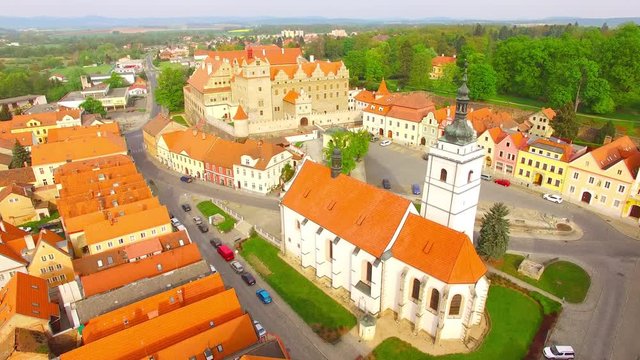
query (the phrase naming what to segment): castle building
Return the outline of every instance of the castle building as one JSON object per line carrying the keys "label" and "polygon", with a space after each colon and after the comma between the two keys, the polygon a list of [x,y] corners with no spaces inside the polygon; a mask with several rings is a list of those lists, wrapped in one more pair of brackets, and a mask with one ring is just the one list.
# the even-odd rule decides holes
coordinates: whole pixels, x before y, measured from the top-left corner
{"label": "castle building", "polygon": [[[189,79],[184,89],[185,113],[188,121],[194,124],[203,119],[210,123],[223,121],[233,127],[233,116],[240,105],[248,115],[250,133],[275,131],[300,126],[313,125],[312,114],[321,115],[339,112],[348,112],[349,87],[349,72],[344,63],[303,58],[300,49],[280,48],[274,45],[254,47],[241,51],[215,51],[208,54]],[[275,127],[270,127],[268,123],[287,119],[296,119]],[[264,125],[260,130],[250,124],[257,121]],[[325,121],[337,121],[337,117]]]}

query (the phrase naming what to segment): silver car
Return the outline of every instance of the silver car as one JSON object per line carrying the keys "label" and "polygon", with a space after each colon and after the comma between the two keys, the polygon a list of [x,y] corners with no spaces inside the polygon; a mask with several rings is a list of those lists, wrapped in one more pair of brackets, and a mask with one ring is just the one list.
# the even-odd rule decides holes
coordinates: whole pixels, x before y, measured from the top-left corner
{"label": "silver car", "polygon": [[244,268],[240,262],[236,261],[232,261],[231,263],[230,261],[230,265],[235,272],[238,273],[242,273],[244,272]]}
{"label": "silver car", "polygon": [[266,331],[259,321],[255,320],[254,319],[253,323],[259,337],[261,338],[267,335],[267,333]]}

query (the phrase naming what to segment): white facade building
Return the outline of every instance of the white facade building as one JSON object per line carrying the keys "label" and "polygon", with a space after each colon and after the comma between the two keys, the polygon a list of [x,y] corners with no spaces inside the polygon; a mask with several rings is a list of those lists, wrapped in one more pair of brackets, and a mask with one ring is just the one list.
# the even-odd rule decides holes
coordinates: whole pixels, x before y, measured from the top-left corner
{"label": "white facade building", "polygon": [[438,223],[466,234],[472,242],[481,181],[480,176],[483,165],[484,151],[477,141],[476,134],[466,118],[469,90],[466,85],[466,69],[462,85],[458,90],[455,118],[453,122],[445,128],[445,135],[429,150],[427,170],[423,189],[421,215]]}
{"label": "white facade building", "polygon": [[464,339],[470,327],[479,323],[483,314],[489,283],[485,276],[486,269],[466,235],[419,216],[417,210],[410,201],[394,194],[371,186],[340,173],[341,156],[334,153],[331,169],[306,159],[287,190],[281,204],[282,228],[282,252],[300,260],[301,266],[315,269],[316,276],[330,279],[333,288],[342,288],[348,290],[351,299],[360,309],[375,315],[387,310],[394,312],[397,319],[405,319],[413,323],[415,332],[422,330],[435,339]]}

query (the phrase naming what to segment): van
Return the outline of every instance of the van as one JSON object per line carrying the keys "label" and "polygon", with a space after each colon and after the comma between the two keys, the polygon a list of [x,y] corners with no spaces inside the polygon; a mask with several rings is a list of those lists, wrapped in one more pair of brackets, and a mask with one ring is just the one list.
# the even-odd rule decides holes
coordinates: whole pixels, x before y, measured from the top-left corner
{"label": "van", "polygon": [[487,174],[481,174],[481,179],[483,180],[490,181],[492,180],[492,176]]}
{"label": "van", "polygon": [[543,354],[545,358],[550,359],[575,359],[575,353],[572,347],[568,346],[552,345],[552,346],[543,348]]}
{"label": "van", "polygon": [[221,246],[217,248],[217,251],[224,260],[229,261],[233,260],[234,258],[234,254],[232,250],[226,245],[221,245]]}

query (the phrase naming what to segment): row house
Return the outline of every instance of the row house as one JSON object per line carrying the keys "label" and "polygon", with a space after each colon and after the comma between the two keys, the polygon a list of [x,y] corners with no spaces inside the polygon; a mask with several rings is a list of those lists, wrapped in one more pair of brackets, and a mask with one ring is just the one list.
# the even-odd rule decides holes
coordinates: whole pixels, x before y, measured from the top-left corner
{"label": "row house", "polygon": [[205,180],[205,159],[206,155],[211,148],[221,138],[194,129],[190,131],[176,131],[163,134],[158,141],[157,146],[157,151],[158,157],[162,163],[174,171],[182,174],[191,176],[196,179],[201,180]]}
{"label": "row house", "polygon": [[592,210],[600,212],[610,216],[631,216],[635,218],[640,218],[640,208],[626,205],[626,200],[631,194],[631,190],[636,181],[638,170],[640,166],[640,152],[628,136],[624,136],[589,152],[572,161],[569,165],[569,171],[563,193],[567,200],[583,204]]}
{"label": "row house", "polygon": [[394,311],[398,320],[405,319],[413,324],[415,333],[422,330],[436,339],[464,339],[468,334],[468,328],[479,322],[483,314],[489,283],[486,277],[486,268],[473,248],[473,244],[465,234],[422,217],[410,201],[389,192],[371,187],[353,178],[340,174],[340,166],[329,168],[306,159],[292,182],[281,203],[281,214],[283,225],[282,251],[298,260],[303,268],[313,268],[316,277],[328,279],[334,289],[342,288],[349,292],[351,301],[362,310],[375,315],[388,310]]}
{"label": "row house", "polygon": [[525,134],[518,132],[509,132],[495,145],[494,160],[494,164],[493,168],[496,173],[501,173],[510,176],[514,176],[517,166],[517,159],[519,151],[525,148],[529,139]]}
{"label": "row house", "polygon": [[174,121],[160,112],[156,117],[148,121],[144,126],[142,130],[144,146],[149,155],[154,159],[158,159],[157,148],[157,143],[161,135],[170,132],[185,130],[188,128]]}
{"label": "row house", "polygon": [[518,130],[525,133],[545,138],[551,137],[554,131],[551,122],[555,119],[556,113],[553,109],[549,108],[542,108],[541,110],[530,115],[523,123],[519,125]]}
{"label": "row house", "polygon": [[35,140],[34,144],[41,144],[47,142],[48,134],[51,129],[77,126],[81,126],[81,109],[70,110],[60,110],[49,112],[29,114],[27,115],[15,115],[11,120],[0,122],[0,134],[18,134],[25,133],[32,134]]}
{"label": "row house", "polygon": [[549,139],[537,138],[529,143],[527,147],[518,152],[518,155],[515,178],[529,184],[543,188],[556,193],[562,193],[565,185],[565,181],[569,164],[572,160],[586,153],[586,147],[569,144],[559,139]]}

